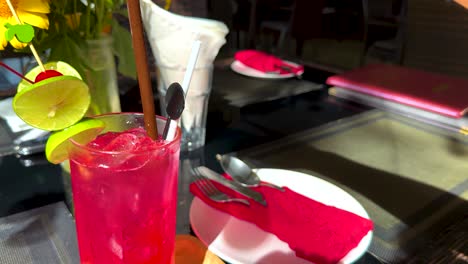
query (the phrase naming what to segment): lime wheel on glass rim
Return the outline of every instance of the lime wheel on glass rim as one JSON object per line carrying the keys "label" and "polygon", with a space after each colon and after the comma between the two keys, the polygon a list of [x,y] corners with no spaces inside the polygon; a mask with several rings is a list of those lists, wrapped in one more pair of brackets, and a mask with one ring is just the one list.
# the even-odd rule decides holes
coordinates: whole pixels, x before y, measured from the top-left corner
{"label": "lime wheel on glass rim", "polygon": [[76,142],[81,144],[85,144],[93,139],[104,129],[105,125],[103,121],[96,119],[89,118],[85,118],[79,122],[69,127],[62,130],[53,132],[50,136],[47,142],[45,150],[46,157],[49,162],[56,164],[58,164],[68,159],[68,145],[72,143],[68,140],[72,138]]}

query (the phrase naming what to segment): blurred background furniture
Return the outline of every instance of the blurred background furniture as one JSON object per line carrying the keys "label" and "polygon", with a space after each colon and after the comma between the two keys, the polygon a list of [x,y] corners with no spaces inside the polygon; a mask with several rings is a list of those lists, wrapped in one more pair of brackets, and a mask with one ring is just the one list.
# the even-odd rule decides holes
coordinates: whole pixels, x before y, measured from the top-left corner
{"label": "blurred background furniture", "polygon": [[279,3],[269,8],[272,8],[272,16],[260,22],[260,32],[272,31],[278,34],[278,35],[275,47],[272,50],[273,53],[280,52],[282,49],[285,41],[291,32],[291,28],[295,17],[295,12],[297,12],[295,5],[297,1],[288,1],[283,3]]}
{"label": "blurred background furniture", "polygon": [[410,0],[408,6],[407,43],[405,47],[405,53],[403,64],[406,66],[463,77],[468,77],[468,51],[467,53],[468,41],[467,27],[468,21],[468,10],[453,1],[431,0]]}
{"label": "blurred background furniture", "polygon": [[212,0],[208,0],[211,6],[219,6],[211,10],[210,16],[226,23],[230,30],[227,46],[231,47],[230,52],[224,55],[232,56],[233,52],[240,49],[253,48],[274,52],[276,56],[285,57],[306,64],[338,68],[342,70],[349,70],[365,64],[377,62],[392,63],[453,75],[468,76],[468,54],[466,50],[468,39],[465,26],[468,22],[468,12],[464,7],[452,0],[359,0]]}
{"label": "blurred background furniture", "polygon": [[312,1],[306,0],[296,0],[296,10],[295,15],[293,19],[292,26],[292,35],[296,41],[296,56],[301,56],[303,51],[304,42],[309,39],[316,38],[322,36],[322,17],[323,11],[326,6],[327,2],[326,0],[316,0]]}
{"label": "blurred background furniture", "polygon": [[401,64],[403,59],[403,51],[406,40],[406,22],[407,0],[382,0],[378,1],[372,0],[362,0],[364,29],[363,36],[363,48],[360,65],[366,64],[366,59],[375,60],[392,63]]}
{"label": "blurred background furniture", "polygon": [[[170,0],[169,11],[181,15],[189,16],[204,17],[208,17],[208,0],[199,0],[195,1],[191,0]],[[151,0],[157,4],[161,7],[165,7],[168,1],[166,0]]]}

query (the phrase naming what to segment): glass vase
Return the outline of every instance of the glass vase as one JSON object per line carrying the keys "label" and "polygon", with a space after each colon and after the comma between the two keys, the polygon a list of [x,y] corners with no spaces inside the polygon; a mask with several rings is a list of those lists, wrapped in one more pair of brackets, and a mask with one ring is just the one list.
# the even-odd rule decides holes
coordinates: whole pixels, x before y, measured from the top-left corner
{"label": "glass vase", "polygon": [[117,74],[115,60],[112,50],[112,37],[103,37],[93,40],[87,40],[87,49],[85,52],[86,61],[89,68],[85,69],[85,74],[83,77],[89,86],[91,97],[91,103],[87,114],[88,116],[114,112],[121,112],[121,108],[117,80]]}

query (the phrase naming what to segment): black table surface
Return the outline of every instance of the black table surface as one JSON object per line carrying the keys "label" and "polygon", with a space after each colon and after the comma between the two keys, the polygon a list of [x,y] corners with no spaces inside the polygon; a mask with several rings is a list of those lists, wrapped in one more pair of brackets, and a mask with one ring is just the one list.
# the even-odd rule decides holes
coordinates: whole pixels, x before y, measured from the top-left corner
{"label": "black table surface", "polygon": [[[181,160],[191,160],[200,165],[204,165],[217,171],[221,170],[215,159],[215,153],[230,153],[280,138],[287,135],[360,113],[369,109],[364,107],[335,99],[328,96],[326,89],[300,95],[247,106],[236,110],[235,118],[231,117],[232,108],[220,109],[216,107],[209,108],[207,127],[206,147],[190,153],[181,153]],[[40,153],[33,156],[23,157],[10,156],[0,157],[0,217],[39,207],[55,202],[65,200],[63,182],[60,166],[49,164],[45,159],[44,154]],[[278,128],[274,131],[255,122],[258,117],[266,117],[275,118],[277,114]],[[178,221],[178,233],[184,233],[191,232],[186,211]],[[369,254],[365,254],[357,263],[382,263]],[[214,86],[213,95],[210,100],[210,106],[217,105],[216,88]],[[180,177],[187,178],[187,170],[181,169]],[[183,210],[187,211],[189,207],[185,203]],[[190,199],[190,195],[188,194],[181,199]],[[324,75],[315,75],[322,79]],[[285,114],[290,118],[284,118]]]}

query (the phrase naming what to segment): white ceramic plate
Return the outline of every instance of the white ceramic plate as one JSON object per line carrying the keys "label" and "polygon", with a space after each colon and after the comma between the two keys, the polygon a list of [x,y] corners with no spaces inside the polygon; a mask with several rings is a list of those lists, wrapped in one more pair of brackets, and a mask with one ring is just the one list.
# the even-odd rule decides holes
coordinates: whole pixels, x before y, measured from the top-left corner
{"label": "white ceramic plate", "polygon": [[[286,243],[280,240],[275,236],[260,229],[253,224],[238,219],[209,206],[195,196],[191,205],[190,214],[190,222],[195,233],[206,246],[214,253],[229,263],[236,264],[264,263],[269,264],[309,264],[312,263],[296,256]],[[272,169],[258,169],[257,173],[261,179],[282,186],[286,186],[299,193],[322,203],[352,212],[366,218],[370,218],[365,210],[356,199],[340,188],[319,178],[306,174],[288,170]],[[360,258],[366,251],[370,244],[373,232],[369,232],[361,241],[357,247],[349,252],[339,263],[351,263]]]}
{"label": "white ceramic plate", "polygon": [[[293,73],[286,73],[282,74],[276,73],[265,73],[257,70],[253,68],[247,66],[241,62],[236,60],[233,61],[230,66],[233,71],[240,74],[251,77],[267,79],[285,79],[294,77],[296,75]],[[286,61],[285,62],[293,66],[299,66],[299,65],[292,62]],[[303,71],[298,74],[298,75],[302,75]]]}

